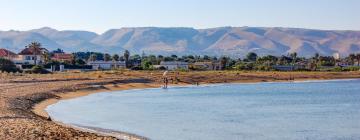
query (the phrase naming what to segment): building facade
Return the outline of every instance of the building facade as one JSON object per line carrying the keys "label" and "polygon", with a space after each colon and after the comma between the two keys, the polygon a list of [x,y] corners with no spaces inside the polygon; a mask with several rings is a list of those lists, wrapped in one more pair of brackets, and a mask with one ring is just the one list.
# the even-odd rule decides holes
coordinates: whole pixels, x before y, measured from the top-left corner
{"label": "building facade", "polygon": [[74,58],[73,54],[59,53],[55,53],[53,57],[51,59],[55,61],[62,62],[71,62]]}
{"label": "building facade", "polygon": [[44,48],[36,49],[30,48],[26,48],[23,50],[14,58],[11,60],[16,64],[26,64],[24,65],[30,64],[28,65],[43,64],[45,62],[45,58],[43,54],[47,53],[49,51]]}
{"label": "building facade", "polygon": [[221,63],[219,62],[214,62],[208,61],[210,62],[196,62],[193,64],[194,68],[202,70],[222,70]]}
{"label": "building facade", "polygon": [[160,67],[161,66],[167,69],[168,70],[174,70],[181,69],[188,70],[189,68],[189,64],[188,62],[174,61],[163,61],[160,63]]}
{"label": "building facade", "polygon": [[87,64],[92,66],[92,69],[95,70],[106,70],[117,69],[126,68],[126,65],[125,61],[89,61]]}

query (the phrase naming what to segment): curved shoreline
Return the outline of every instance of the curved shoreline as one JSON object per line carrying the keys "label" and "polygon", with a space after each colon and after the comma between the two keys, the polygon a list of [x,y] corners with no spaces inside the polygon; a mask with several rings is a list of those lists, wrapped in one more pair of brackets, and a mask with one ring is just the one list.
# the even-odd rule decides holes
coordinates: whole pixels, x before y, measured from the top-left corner
{"label": "curved shoreline", "polygon": [[99,134],[99,135],[110,136],[115,137],[119,139],[134,140],[144,140],[148,139],[148,138],[134,134],[129,133],[125,132],[110,130],[99,128],[90,127],[77,125],[75,124],[67,124],[53,120],[51,120],[51,118],[47,112],[46,113],[46,108],[51,105],[56,103],[62,100],[66,100],[86,96],[91,94],[104,92],[115,91],[128,90],[133,89],[137,89],[152,88],[159,87],[157,84],[153,83],[148,84],[146,83],[129,83],[127,84],[122,84],[116,85],[112,84],[106,85],[101,85],[101,86],[105,87],[101,89],[83,90],[79,90],[77,91],[58,94],[59,98],[54,98],[46,99],[34,105],[32,111],[33,112],[37,115],[42,117],[47,118],[55,123],[56,123],[63,126],[73,128],[81,131]]}
{"label": "curved shoreline", "polygon": [[[109,85],[103,85],[104,88],[100,89],[84,90],[79,90],[74,92],[70,92],[59,94],[57,95],[61,98],[52,98],[44,100],[36,104],[35,105],[32,110],[35,114],[47,118],[51,118],[46,111],[47,107],[60,101],[65,100],[77,98],[97,93],[113,91],[129,90],[133,89],[137,89],[156,88],[161,87],[157,84],[153,83],[126,83],[128,84],[113,85],[115,84]],[[106,136],[112,136],[119,139],[134,140],[147,140],[148,138],[134,134],[118,131],[99,128],[90,127],[73,124],[67,124],[59,122],[52,120],[54,122],[63,126],[73,128],[81,131],[93,133]],[[355,79],[351,79],[343,78],[345,79],[339,78],[341,79],[299,79],[292,81],[281,81],[283,80],[275,81],[251,81],[233,82],[229,82],[234,84],[247,83],[262,83],[285,82],[318,82],[327,81],[350,80],[357,80]],[[189,84],[178,84],[178,86],[192,86]],[[216,84],[215,82],[210,84]],[[223,83],[217,83],[220,84],[225,84]]]}

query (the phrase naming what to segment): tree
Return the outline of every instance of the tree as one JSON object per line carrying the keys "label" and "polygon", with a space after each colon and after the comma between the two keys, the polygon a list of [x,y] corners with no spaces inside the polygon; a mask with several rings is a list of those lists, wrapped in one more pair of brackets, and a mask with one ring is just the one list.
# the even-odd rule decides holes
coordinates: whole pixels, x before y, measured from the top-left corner
{"label": "tree", "polygon": [[297,54],[298,53],[294,52],[290,54],[290,56],[293,60],[292,63],[295,64],[297,60]]}
{"label": "tree", "polygon": [[358,63],[357,66],[360,66],[360,54],[359,52],[356,56],[357,62]]}
{"label": "tree", "polygon": [[129,67],[129,63],[127,62],[129,62],[130,52],[127,50],[125,50],[124,55],[124,57],[127,69]]}
{"label": "tree", "polygon": [[336,62],[335,58],[331,56],[320,56],[318,61],[318,65],[321,66],[334,66]]}
{"label": "tree", "polygon": [[227,65],[228,59],[227,57],[221,57],[220,61],[222,69],[225,69]]}
{"label": "tree", "polygon": [[257,59],[258,63],[268,65],[266,66],[275,65],[278,60],[278,58],[274,56],[270,55],[266,55],[268,56],[264,56]]}
{"label": "tree", "polygon": [[204,55],[203,58],[203,60],[210,60],[210,57],[208,55]]}
{"label": "tree", "polygon": [[95,54],[91,54],[89,59],[91,60],[89,61],[96,61],[97,59],[97,54],[93,53]]}
{"label": "tree", "polygon": [[27,47],[31,50],[34,56],[34,65],[37,65],[37,56],[35,55],[42,55],[41,48],[41,44],[38,42],[31,42]]}
{"label": "tree", "polygon": [[173,61],[176,60],[172,57],[168,57],[168,56],[164,58],[164,61]]}
{"label": "tree", "polygon": [[253,62],[257,60],[257,56],[258,57],[256,53],[252,52],[248,53],[246,57],[248,60]]}
{"label": "tree", "polygon": [[119,60],[121,61],[125,61],[125,60],[124,56],[120,56]]}
{"label": "tree", "polygon": [[297,53],[295,52],[294,52],[290,54],[290,58],[291,57],[294,59],[298,58],[297,57]]}
{"label": "tree", "polygon": [[147,61],[142,61],[142,64],[141,65],[144,70],[148,70],[152,67],[152,63],[151,62],[146,60]]}
{"label": "tree", "polygon": [[354,54],[350,54],[348,57],[348,58],[351,63],[351,64],[355,64],[356,55]]}
{"label": "tree", "polygon": [[218,58],[214,56],[212,59],[213,61],[217,61],[218,59]]}
{"label": "tree", "polygon": [[63,53],[65,52],[61,49],[59,48],[57,49],[51,52],[54,53]]}
{"label": "tree", "polygon": [[115,53],[112,57],[113,60],[115,61],[119,61],[120,60],[120,56],[116,54]]}
{"label": "tree", "polygon": [[150,55],[148,56],[147,56],[146,60],[150,61],[152,64],[157,65],[158,63],[157,59],[155,55]]}
{"label": "tree", "polygon": [[144,51],[142,51],[142,53],[141,57],[144,58],[146,57],[146,55]]}
{"label": "tree", "polygon": [[75,64],[78,65],[82,66],[86,64],[86,62],[82,59],[76,59]]}
{"label": "tree", "polygon": [[293,59],[287,56],[283,55],[278,59],[278,60],[277,64],[284,65],[289,65],[293,60]]}
{"label": "tree", "polygon": [[48,52],[44,52],[43,51],[42,56],[44,59],[44,63],[46,64],[51,60],[50,55]]}
{"label": "tree", "polygon": [[106,53],[104,56],[104,61],[110,61],[111,59],[111,55]]}
{"label": "tree", "polygon": [[39,65],[36,65],[32,67],[31,72],[31,73],[40,74],[46,74],[50,72],[48,71],[43,67]]}
{"label": "tree", "polygon": [[159,56],[158,54],[157,59],[162,60],[164,59],[164,56],[160,55]]}
{"label": "tree", "polygon": [[0,71],[3,72],[3,71],[8,72],[14,72],[18,71],[18,70],[13,62],[10,60],[3,58],[0,57]]}
{"label": "tree", "polygon": [[171,59],[172,58],[176,61],[178,57],[177,55],[171,55]]}

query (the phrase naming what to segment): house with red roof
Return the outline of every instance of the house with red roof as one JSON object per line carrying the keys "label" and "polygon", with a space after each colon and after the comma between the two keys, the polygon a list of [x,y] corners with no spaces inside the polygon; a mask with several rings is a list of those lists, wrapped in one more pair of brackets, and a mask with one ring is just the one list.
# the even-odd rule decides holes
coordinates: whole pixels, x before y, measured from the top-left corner
{"label": "house with red roof", "polygon": [[11,60],[17,57],[17,54],[13,53],[15,52],[8,51],[10,50],[0,48],[0,58],[3,58]]}
{"label": "house with red roof", "polygon": [[73,54],[61,53],[55,53],[51,59],[55,61],[62,62],[71,62],[74,58]]}
{"label": "house with red roof", "polygon": [[33,65],[36,64],[40,64],[44,63],[44,59],[45,60],[43,53],[44,54],[48,52],[48,50],[44,48],[37,48],[27,47],[19,53],[16,58],[12,59],[15,64],[29,64]]}

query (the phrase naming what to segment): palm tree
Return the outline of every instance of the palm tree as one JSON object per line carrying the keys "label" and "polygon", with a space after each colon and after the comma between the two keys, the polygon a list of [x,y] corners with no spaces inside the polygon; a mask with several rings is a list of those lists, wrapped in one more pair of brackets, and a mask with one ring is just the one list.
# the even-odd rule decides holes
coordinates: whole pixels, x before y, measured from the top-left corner
{"label": "palm tree", "polygon": [[356,58],[358,63],[357,66],[360,66],[360,53],[358,53],[357,55],[356,53]]}
{"label": "palm tree", "polygon": [[[314,57],[313,58],[315,65],[318,65],[319,61],[320,55],[319,53],[315,53]],[[317,66],[315,69],[316,71]]]}
{"label": "palm tree", "polygon": [[249,52],[246,57],[249,61],[255,62],[257,59],[258,55],[257,54],[253,52]]}
{"label": "palm tree", "polygon": [[97,55],[95,54],[91,54],[89,59],[91,60],[89,61],[96,61],[97,59]]}
{"label": "palm tree", "polygon": [[130,55],[130,52],[127,50],[125,50],[124,55],[126,66],[127,68],[129,66],[128,63]]}
{"label": "palm tree", "polygon": [[113,61],[119,61],[120,58],[119,55],[115,54],[112,56]]}
{"label": "palm tree", "polygon": [[225,69],[227,65],[228,59],[227,57],[221,57],[220,61],[222,69]]}
{"label": "palm tree", "polygon": [[297,53],[295,52],[293,53],[291,53],[290,56],[293,60],[292,63],[295,64],[297,60]]}
{"label": "palm tree", "polygon": [[31,42],[27,47],[31,50],[34,56],[34,64],[37,65],[37,55],[42,55],[41,44],[38,42]]}
{"label": "palm tree", "polygon": [[348,57],[348,58],[351,62],[353,66],[355,63],[356,55],[354,54],[350,54]]}
{"label": "palm tree", "polygon": [[104,56],[104,61],[110,61],[111,59],[111,55],[106,53]]}

